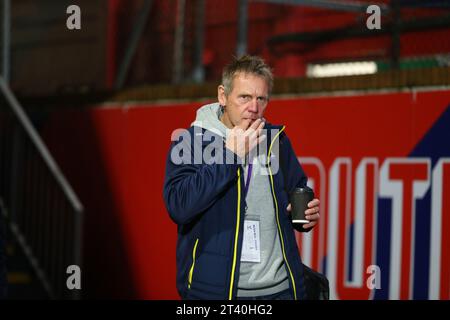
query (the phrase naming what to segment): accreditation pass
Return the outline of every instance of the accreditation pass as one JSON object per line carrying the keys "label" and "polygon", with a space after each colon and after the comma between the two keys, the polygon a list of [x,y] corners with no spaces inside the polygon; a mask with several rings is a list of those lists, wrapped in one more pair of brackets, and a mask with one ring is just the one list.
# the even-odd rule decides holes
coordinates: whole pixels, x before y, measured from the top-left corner
{"label": "accreditation pass", "polygon": [[255,219],[245,219],[244,222],[244,230],[243,243],[241,257],[241,262],[246,262],[261,263],[260,237],[260,230],[259,225],[260,221]]}

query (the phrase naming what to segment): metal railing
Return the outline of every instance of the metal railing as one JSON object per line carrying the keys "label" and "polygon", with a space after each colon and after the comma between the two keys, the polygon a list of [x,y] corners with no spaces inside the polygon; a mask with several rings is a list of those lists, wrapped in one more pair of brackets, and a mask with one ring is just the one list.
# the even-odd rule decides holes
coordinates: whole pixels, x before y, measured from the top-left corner
{"label": "metal railing", "polygon": [[83,207],[46,147],[36,130],[4,80],[0,76],[0,209],[11,232],[21,247],[41,283],[51,299],[80,299],[80,290],[69,290],[66,283],[70,274],[66,274],[68,266],[73,265],[81,266],[82,230]]}

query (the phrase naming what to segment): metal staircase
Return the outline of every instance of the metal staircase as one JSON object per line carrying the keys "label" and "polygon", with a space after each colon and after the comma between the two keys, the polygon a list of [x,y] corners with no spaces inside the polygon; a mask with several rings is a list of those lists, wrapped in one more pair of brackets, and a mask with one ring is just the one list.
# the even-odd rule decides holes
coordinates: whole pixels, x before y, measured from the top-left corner
{"label": "metal staircase", "polygon": [[[4,231],[7,245],[4,249],[7,257],[8,282],[8,293],[14,293],[13,298],[21,298],[17,293],[17,285],[23,285],[29,289],[23,298],[80,299],[80,290],[67,288],[67,280],[72,275],[67,273],[67,268],[72,265],[81,266],[83,207],[46,147],[30,120],[4,80],[0,76],[0,226]],[[1,287],[1,254],[2,248],[0,248],[0,289]]]}

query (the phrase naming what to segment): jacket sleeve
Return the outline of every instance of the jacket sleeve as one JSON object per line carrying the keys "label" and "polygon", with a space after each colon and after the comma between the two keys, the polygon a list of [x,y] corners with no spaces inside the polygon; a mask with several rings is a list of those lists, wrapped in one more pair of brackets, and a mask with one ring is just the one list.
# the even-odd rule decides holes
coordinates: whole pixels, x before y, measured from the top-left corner
{"label": "jacket sleeve", "polygon": [[[190,161],[185,161],[180,164],[176,164],[171,157],[172,151],[174,147],[183,142],[174,142],[171,146],[168,156],[167,161],[163,193],[165,204],[171,218],[176,224],[181,225],[189,223],[214,203],[220,195],[236,178],[239,165],[235,162],[232,164],[207,164],[203,163],[199,164],[195,164],[193,155],[194,147],[185,145],[184,148],[191,148],[191,154]],[[228,156],[234,158],[235,154],[224,147],[223,152],[224,157]]]}
{"label": "jacket sleeve", "polygon": [[304,172],[302,167],[298,160],[294,150],[287,135],[283,135],[282,139],[280,140],[281,146],[280,152],[284,152],[281,156],[283,157],[283,165],[284,167],[280,170],[286,170],[286,173],[283,174],[283,179],[286,179],[285,184],[288,194],[295,188],[300,187],[306,186],[308,178]]}

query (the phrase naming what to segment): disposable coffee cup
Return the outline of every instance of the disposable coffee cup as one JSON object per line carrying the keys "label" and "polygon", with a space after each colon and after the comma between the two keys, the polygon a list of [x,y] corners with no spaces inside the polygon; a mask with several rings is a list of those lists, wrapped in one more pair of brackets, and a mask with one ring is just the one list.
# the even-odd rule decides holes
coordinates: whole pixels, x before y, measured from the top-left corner
{"label": "disposable coffee cup", "polygon": [[290,193],[291,213],[291,219],[293,224],[306,224],[311,222],[305,218],[305,212],[308,208],[308,203],[314,199],[314,193],[312,189],[306,186],[300,188],[296,188]]}

